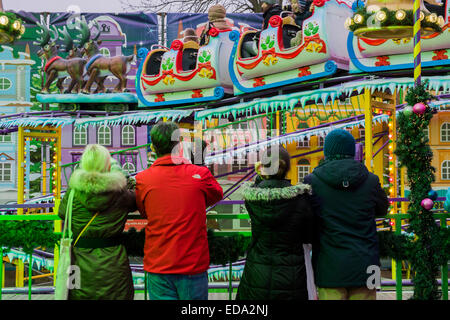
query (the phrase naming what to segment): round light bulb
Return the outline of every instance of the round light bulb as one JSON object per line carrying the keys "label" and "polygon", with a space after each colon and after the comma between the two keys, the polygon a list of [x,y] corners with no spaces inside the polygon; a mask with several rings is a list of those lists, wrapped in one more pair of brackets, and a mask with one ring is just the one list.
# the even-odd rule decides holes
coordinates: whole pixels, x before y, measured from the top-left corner
{"label": "round light bulb", "polygon": [[378,11],[376,14],[376,19],[381,22],[385,20],[386,20],[387,16],[385,12],[383,11]]}
{"label": "round light bulb", "polygon": [[438,20],[438,16],[434,13],[431,14],[426,17],[426,19],[427,21],[432,23],[436,23]]}
{"label": "round light bulb", "polygon": [[443,17],[441,16],[439,16],[438,19],[438,23],[441,28],[445,25],[445,21]]}
{"label": "round light bulb", "polygon": [[18,20],[16,20],[12,25],[13,29],[17,31],[19,31],[20,30],[22,25],[20,21]]}
{"label": "round light bulb", "polygon": [[8,24],[9,20],[7,16],[1,16],[0,19],[0,25],[3,25],[4,26]]}
{"label": "round light bulb", "polygon": [[345,26],[348,30],[349,28],[353,23],[353,19],[349,17],[345,20]]}
{"label": "round light bulb", "polygon": [[398,10],[395,15],[396,19],[401,21],[402,20],[406,17],[406,12],[403,10]]}
{"label": "round light bulb", "polygon": [[425,17],[425,15],[423,11],[421,11],[420,14],[420,21],[422,21]]}
{"label": "round light bulb", "polygon": [[360,24],[362,23],[364,19],[362,15],[358,14],[356,14],[353,19],[355,23]]}

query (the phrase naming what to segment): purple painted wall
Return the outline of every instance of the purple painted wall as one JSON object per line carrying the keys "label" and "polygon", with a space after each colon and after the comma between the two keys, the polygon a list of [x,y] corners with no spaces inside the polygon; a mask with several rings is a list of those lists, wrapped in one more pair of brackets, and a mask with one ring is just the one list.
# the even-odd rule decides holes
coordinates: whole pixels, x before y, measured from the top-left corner
{"label": "purple painted wall", "polygon": [[[62,128],[62,132],[61,153],[62,165],[78,161],[86,145],[74,146],[73,125],[69,125]],[[147,126],[133,127],[135,130],[135,143],[132,145],[123,145],[122,136],[122,130],[123,126],[110,126],[112,135],[111,140],[111,145],[104,145],[111,152],[118,151],[142,145],[147,144]],[[147,169],[147,148],[141,148],[136,150],[132,150],[122,155],[114,155],[113,157],[123,166],[128,166],[131,172],[138,172]],[[87,144],[93,144],[97,143],[98,127],[89,126],[87,129],[87,135],[88,137]],[[63,188],[67,188],[67,182],[72,171],[72,167],[67,167],[62,169],[62,184]]]}

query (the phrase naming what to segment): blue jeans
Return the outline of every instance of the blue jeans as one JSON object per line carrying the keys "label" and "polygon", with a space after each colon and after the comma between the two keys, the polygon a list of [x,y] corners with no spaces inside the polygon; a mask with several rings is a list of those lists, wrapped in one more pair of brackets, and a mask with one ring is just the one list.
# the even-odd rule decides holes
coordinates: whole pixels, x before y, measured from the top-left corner
{"label": "blue jeans", "polygon": [[168,274],[159,274],[147,272],[147,288],[150,300],[208,300],[208,277],[206,272],[194,275]]}

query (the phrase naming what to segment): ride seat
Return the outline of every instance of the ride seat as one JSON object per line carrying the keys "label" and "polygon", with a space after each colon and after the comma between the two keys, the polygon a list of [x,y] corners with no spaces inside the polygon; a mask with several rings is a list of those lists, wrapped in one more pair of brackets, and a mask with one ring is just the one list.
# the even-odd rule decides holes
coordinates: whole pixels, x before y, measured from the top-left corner
{"label": "ride seat", "polygon": [[148,60],[146,66],[145,71],[147,75],[155,75],[159,74],[163,54],[167,51],[165,50],[156,50],[151,56]]}
{"label": "ride seat", "polygon": [[258,47],[260,32],[257,32],[252,30],[245,32],[242,36],[241,45],[238,51],[239,53],[239,57],[245,58],[249,58],[254,57],[258,55]]}
{"label": "ride seat", "polygon": [[297,33],[301,30],[301,27],[296,24],[294,18],[290,17],[292,16],[288,16],[282,19],[282,39],[283,49],[287,49],[291,47],[291,40],[296,37]]}
{"label": "ride seat", "polygon": [[197,58],[199,46],[200,45],[196,42],[192,41],[188,41],[183,45],[182,60],[182,71],[190,71],[195,69],[197,65]]}

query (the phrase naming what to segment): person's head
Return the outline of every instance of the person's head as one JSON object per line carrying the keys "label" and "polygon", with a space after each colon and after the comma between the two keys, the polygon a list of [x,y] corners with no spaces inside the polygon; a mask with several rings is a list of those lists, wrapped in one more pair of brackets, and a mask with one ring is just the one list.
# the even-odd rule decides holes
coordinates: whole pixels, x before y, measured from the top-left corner
{"label": "person's head", "polygon": [[355,154],[355,145],[356,143],[354,138],[348,131],[341,129],[336,129],[327,134],[324,143],[324,155],[326,160],[330,160],[342,158],[354,158]]}
{"label": "person's head", "polygon": [[194,29],[192,28],[188,28],[184,30],[184,34],[183,41],[184,43],[189,41],[193,41],[198,43],[199,41],[199,39]]}
{"label": "person's head", "polygon": [[225,7],[219,4],[217,4],[212,6],[211,6],[208,11],[208,19],[210,22],[219,21],[225,19],[226,15],[226,11]]}
{"label": "person's head", "polygon": [[96,144],[90,144],[85,147],[80,162],[80,167],[84,170],[90,172],[99,172],[101,173],[110,171],[111,167],[111,157],[109,151],[104,147],[100,145]]}
{"label": "person's head", "polygon": [[260,164],[259,168],[261,176],[266,179],[284,179],[290,169],[290,156],[288,152],[283,146],[275,145],[265,150],[262,155]]}
{"label": "person's head", "polygon": [[152,149],[156,154],[158,158],[165,155],[171,154],[173,150],[178,144],[180,141],[180,136],[179,127],[176,123],[168,121],[169,122],[160,122],[155,125],[151,130],[150,134],[152,145]]}
{"label": "person's head", "polygon": [[261,3],[261,7],[264,13],[265,12],[269,9],[269,8],[277,3],[276,0],[265,0]]}

